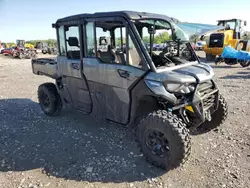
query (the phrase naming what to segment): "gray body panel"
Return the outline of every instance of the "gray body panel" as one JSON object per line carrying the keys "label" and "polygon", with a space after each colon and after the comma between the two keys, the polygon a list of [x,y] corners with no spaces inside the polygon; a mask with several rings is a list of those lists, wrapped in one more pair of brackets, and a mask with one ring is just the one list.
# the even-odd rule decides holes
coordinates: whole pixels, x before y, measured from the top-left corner
{"label": "gray body panel", "polygon": [[79,60],[72,60],[62,56],[58,56],[57,58],[57,62],[58,70],[60,74],[63,79],[64,88],[64,93],[67,92],[69,93],[70,99],[66,99],[71,102],[76,109],[83,111],[86,113],[90,113],[92,108],[92,104],[90,94],[88,89],[86,80],[82,77],[80,70],[80,65],[81,61]]}
{"label": "gray body panel", "polygon": [[[62,77],[63,90],[58,90],[63,99],[66,99],[73,107],[86,113],[91,113],[97,120],[102,121],[106,119],[115,122],[122,124],[129,124],[133,122],[134,115],[130,113],[136,113],[137,102],[141,100],[138,96],[133,96],[130,94],[137,95],[138,92],[135,86],[140,81],[146,83],[141,85],[146,95],[140,94],[142,98],[149,94],[155,97],[162,97],[173,104],[177,104],[177,99],[174,94],[166,90],[166,84],[171,83],[178,83],[188,85],[193,83],[197,84],[211,80],[214,74],[212,68],[208,65],[200,63],[196,63],[191,65],[175,69],[171,69],[165,68],[159,72],[147,72],[144,70],[127,65],[119,64],[104,63],[96,58],[83,58],[82,62],[83,64],[81,71],[81,60],[71,60],[59,55],[57,58],[57,62],[51,63],[52,69],[47,66],[40,69],[41,65],[37,66],[33,65],[33,72],[38,72],[42,70],[44,74],[50,76],[52,70],[56,70],[57,77]],[[119,70],[126,72],[125,76],[120,74]],[[159,85],[155,85],[154,81],[158,82]],[[136,92],[132,92],[135,88]]]}
{"label": "gray body panel", "polygon": [[146,80],[150,80],[167,83],[183,83],[187,84],[194,83],[200,83],[209,80],[211,80],[214,74],[212,68],[208,65],[200,63],[195,64],[197,65],[193,65],[181,68],[175,69],[171,69],[165,68],[164,71],[158,72],[151,72],[146,76]]}
{"label": "gray body panel", "polygon": [[[123,124],[127,124],[129,120],[130,102],[130,91],[133,86],[140,78],[146,71],[130,66],[119,64],[110,64],[102,63],[95,58],[83,58],[83,72],[88,82],[91,95],[94,104],[93,113],[100,116],[104,116],[106,119]],[[119,74],[118,70],[126,71],[129,75],[128,78],[124,78]]]}
{"label": "gray body panel", "polygon": [[39,58],[38,60],[36,59],[32,59],[32,70],[34,74],[41,75],[45,75],[54,79],[56,79],[60,77],[60,72],[58,70],[57,61],[56,63],[55,59],[45,58]]}

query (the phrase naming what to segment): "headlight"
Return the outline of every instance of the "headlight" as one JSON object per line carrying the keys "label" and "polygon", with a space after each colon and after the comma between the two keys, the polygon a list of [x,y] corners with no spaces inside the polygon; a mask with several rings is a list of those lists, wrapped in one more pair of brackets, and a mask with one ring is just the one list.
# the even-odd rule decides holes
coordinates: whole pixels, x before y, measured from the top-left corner
{"label": "headlight", "polygon": [[174,83],[168,83],[170,84],[166,84],[166,89],[171,92],[180,93],[186,93],[186,94],[191,92],[195,90],[195,86],[193,85],[188,85],[188,86],[186,85]]}
{"label": "headlight", "polygon": [[167,84],[166,87],[167,90],[173,92],[179,91],[184,85],[178,84]]}
{"label": "headlight", "polygon": [[161,83],[163,82],[160,82],[152,80],[145,80],[146,85],[147,85],[152,92],[157,95],[162,97],[170,102],[174,104],[176,103],[177,99],[174,94],[170,93],[166,90],[166,87]]}

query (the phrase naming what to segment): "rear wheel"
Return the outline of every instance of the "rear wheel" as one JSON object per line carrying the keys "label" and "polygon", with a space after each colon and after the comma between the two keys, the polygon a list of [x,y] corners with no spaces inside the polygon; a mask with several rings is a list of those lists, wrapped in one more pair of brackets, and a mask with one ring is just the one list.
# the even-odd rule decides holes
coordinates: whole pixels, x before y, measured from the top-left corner
{"label": "rear wheel", "polygon": [[218,127],[223,124],[227,117],[228,113],[228,106],[226,101],[222,95],[219,95],[219,105],[217,110],[212,114],[212,118],[211,121],[206,121],[199,126],[196,130],[196,131],[198,134],[202,134],[210,131]]}
{"label": "rear wheel", "polygon": [[47,51],[46,50],[42,50],[43,55],[44,54],[47,54]]}
{"label": "rear wheel", "polygon": [[190,154],[191,148],[191,143],[189,133],[181,119],[180,119],[175,115],[169,113],[163,110],[158,110],[160,111],[150,113],[144,118],[140,122],[138,129],[138,140],[140,148],[147,160],[154,165],[163,169],[168,170],[176,167],[185,162]]}
{"label": "rear wheel", "polygon": [[233,65],[237,64],[237,60],[233,58],[231,59],[232,58],[228,59],[229,58],[225,59],[224,60],[225,64],[229,65]]}
{"label": "rear wheel", "polygon": [[248,67],[250,65],[250,61],[246,61],[244,62],[240,62],[240,65],[243,67]]}
{"label": "rear wheel", "polygon": [[40,85],[38,89],[38,97],[39,103],[43,112],[47,115],[49,116],[53,116],[60,113],[62,109],[63,105],[60,97],[57,91],[55,84],[51,83],[45,83],[41,85]]}
{"label": "rear wheel", "polygon": [[206,54],[206,60],[209,61],[215,61],[216,56],[215,56],[211,54]]}

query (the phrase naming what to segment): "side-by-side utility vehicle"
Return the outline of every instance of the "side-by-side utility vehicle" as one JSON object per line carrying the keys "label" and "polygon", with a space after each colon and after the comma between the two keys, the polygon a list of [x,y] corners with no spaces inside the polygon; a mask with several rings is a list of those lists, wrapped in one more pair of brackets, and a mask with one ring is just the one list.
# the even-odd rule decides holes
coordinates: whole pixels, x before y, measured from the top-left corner
{"label": "side-by-side utility vehicle", "polygon": [[[55,79],[55,83],[44,83],[38,87],[38,97],[41,108],[46,115],[52,116],[58,114],[64,106],[71,106],[76,109],[87,114],[91,114],[98,120],[105,120],[133,128],[142,151],[147,160],[156,166],[161,167],[167,170],[178,166],[186,160],[190,153],[191,149],[189,130],[191,129],[197,133],[204,133],[216,128],[223,123],[227,116],[227,104],[213,79],[213,69],[208,65],[200,62],[189,42],[186,34],[178,26],[178,20],[162,15],[142,12],[121,11],[113,12],[74,15],[57,20],[52,26],[56,29],[59,54],[55,59],[48,59],[44,58],[32,60],[33,74],[48,76]],[[163,49],[155,51],[153,50],[154,38],[163,33],[168,36]],[[142,40],[146,38],[150,40],[148,49]]]}

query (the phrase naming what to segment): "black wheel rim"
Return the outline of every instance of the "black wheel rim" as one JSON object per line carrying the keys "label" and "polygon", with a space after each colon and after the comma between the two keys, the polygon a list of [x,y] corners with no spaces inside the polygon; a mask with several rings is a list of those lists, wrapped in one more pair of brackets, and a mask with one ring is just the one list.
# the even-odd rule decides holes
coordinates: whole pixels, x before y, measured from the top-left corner
{"label": "black wheel rim", "polygon": [[43,107],[44,106],[46,108],[48,108],[49,107],[51,103],[49,98],[47,94],[43,92],[42,91],[40,95],[41,101],[40,101]]}
{"label": "black wheel rim", "polygon": [[162,158],[166,157],[168,154],[170,149],[169,148],[169,142],[163,133],[159,131],[155,130],[148,130],[146,134],[146,144],[148,148],[153,154]]}

